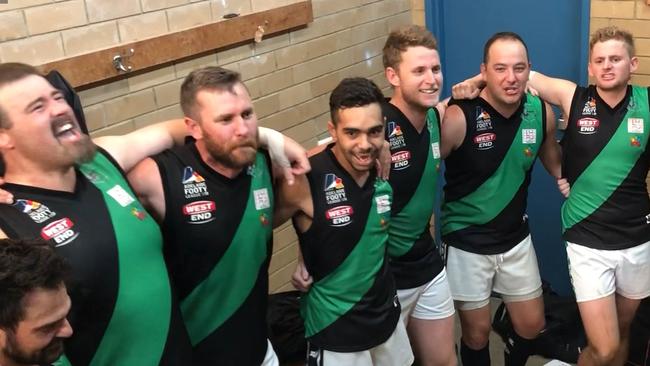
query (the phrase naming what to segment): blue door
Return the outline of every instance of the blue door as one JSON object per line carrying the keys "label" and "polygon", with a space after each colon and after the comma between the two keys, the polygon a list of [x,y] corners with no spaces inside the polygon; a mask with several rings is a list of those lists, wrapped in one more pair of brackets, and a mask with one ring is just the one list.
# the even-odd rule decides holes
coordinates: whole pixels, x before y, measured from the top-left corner
{"label": "blue door", "polygon": [[[589,14],[590,0],[445,0],[425,0],[427,27],[438,37],[441,60],[445,79],[443,95],[448,96],[452,85],[478,73],[482,60],[484,43],[492,34],[502,31],[513,31],[519,34],[527,44],[533,69],[549,75],[569,79],[581,84],[587,83],[587,74]],[[550,282],[553,288],[561,294],[571,294],[566,255],[561,237],[560,207],[563,199],[557,190],[555,180],[547,174],[541,163],[537,162],[533,171],[528,202],[528,212],[533,239],[538,257],[542,278]]]}

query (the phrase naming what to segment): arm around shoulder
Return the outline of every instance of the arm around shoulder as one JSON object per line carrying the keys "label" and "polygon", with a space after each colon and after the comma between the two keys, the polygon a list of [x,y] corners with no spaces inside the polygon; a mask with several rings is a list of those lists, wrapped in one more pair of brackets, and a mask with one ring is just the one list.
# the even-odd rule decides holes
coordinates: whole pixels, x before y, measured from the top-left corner
{"label": "arm around shoulder", "polygon": [[441,124],[441,157],[444,159],[453,151],[460,147],[465,138],[466,130],[466,122],[464,113],[458,105],[451,105],[446,109],[444,117]]}
{"label": "arm around shoulder", "polygon": [[577,86],[574,82],[558,78],[553,78],[532,70],[529,77],[528,85],[539,91],[539,96],[546,101],[561,108],[566,118],[568,118],[571,104],[575,90]]}
{"label": "arm around shoulder", "polygon": [[164,190],[162,180],[158,166],[152,158],[146,158],[139,163],[128,173],[127,177],[137,196],[140,201],[159,222],[163,221],[165,214],[165,203]]}
{"label": "arm around shoulder", "polygon": [[310,217],[312,216],[311,201],[311,194],[307,177],[303,174],[296,177],[293,184],[289,184],[285,178],[281,178],[277,181],[277,185],[274,216],[274,227],[277,227],[297,214],[301,212]]}
{"label": "arm around shoulder", "polygon": [[551,107],[548,103],[544,103],[546,115],[546,129],[545,138],[541,147],[540,148],[539,156],[542,163],[550,175],[551,175],[557,179],[561,178],[561,149],[557,141],[556,134],[555,115]]}

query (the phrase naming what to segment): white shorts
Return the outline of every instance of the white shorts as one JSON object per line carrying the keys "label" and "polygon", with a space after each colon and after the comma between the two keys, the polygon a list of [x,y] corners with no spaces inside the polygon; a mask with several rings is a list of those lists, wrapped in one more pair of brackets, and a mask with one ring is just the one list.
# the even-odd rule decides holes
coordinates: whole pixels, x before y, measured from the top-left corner
{"label": "white shorts", "polygon": [[609,296],[615,292],[629,299],[641,299],[650,296],[650,241],[632,248],[617,250],[603,250],[593,249],[585,246],[567,242],[566,250],[568,258],[570,275],[577,301],[582,302],[593,300]]}
{"label": "white shorts", "polygon": [[447,270],[450,288],[457,307],[461,310],[469,310],[481,308],[488,304],[492,291],[501,294],[504,303],[531,300],[542,295],[541,282],[536,255],[529,235],[513,248],[501,254],[487,255],[472,253],[451,246],[447,247]]}
{"label": "white shorts", "polygon": [[267,342],[268,344],[266,354],[261,366],[279,366],[279,361],[273,348],[271,343],[267,338]]}
{"label": "white shorts", "polygon": [[445,268],[433,279],[429,282],[416,288],[397,290],[397,294],[401,305],[401,318],[407,325],[409,317],[427,320],[433,320],[446,318],[454,315],[455,312],[453,300],[448,283]]}
{"label": "white shorts", "polygon": [[308,347],[307,366],[410,366],[414,360],[407,334],[402,320],[400,319],[397,324],[396,328],[390,337],[383,343],[368,350],[356,352],[334,352],[322,349],[314,350]]}

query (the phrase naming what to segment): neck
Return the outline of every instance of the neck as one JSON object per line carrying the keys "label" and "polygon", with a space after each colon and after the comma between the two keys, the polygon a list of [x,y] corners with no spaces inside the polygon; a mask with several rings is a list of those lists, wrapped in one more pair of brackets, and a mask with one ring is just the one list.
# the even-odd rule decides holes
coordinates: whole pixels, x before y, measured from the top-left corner
{"label": "neck", "polygon": [[624,98],[627,92],[627,84],[623,87],[607,90],[600,89],[597,85],[596,88],[597,92],[601,99],[612,108],[619,104]]}
{"label": "neck", "polygon": [[339,149],[339,145],[335,144],[332,148],[334,155],[338,162],[355,181],[359,187],[362,187],[366,182],[370,174],[370,171],[360,171],[353,168],[344,155]]}
{"label": "neck", "polygon": [[203,141],[199,139],[196,143],[197,149],[202,160],[212,169],[222,175],[230,179],[232,179],[239,175],[244,168],[234,168],[227,166],[220,162],[214,159],[207,149]]}
{"label": "neck", "polygon": [[394,96],[390,99],[390,103],[399,109],[408,119],[411,124],[420,132],[423,128],[425,124],[426,120],[426,114],[427,110],[423,108],[417,108],[407,103],[402,97],[400,93],[395,92]]}
{"label": "neck", "polygon": [[76,178],[75,167],[71,166],[66,168],[50,168],[42,167],[29,161],[18,161],[6,159],[6,169],[4,177],[6,182],[11,183],[35,187],[53,190],[69,192],[73,192],[76,184]]}
{"label": "neck", "polygon": [[521,100],[514,104],[508,104],[499,102],[494,98],[490,94],[486,88],[482,90],[479,96],[489,103],[491,107],[495,109],[501,115],[506,118],[510,118],[517,110],[521,104]]}
{"label": "neck", "polygon": [[8,359],[2,355],[2,353],[0,350],[0,366],[37,366],[39,365],[31,364],[25,364],[13,362],[12,360]]}

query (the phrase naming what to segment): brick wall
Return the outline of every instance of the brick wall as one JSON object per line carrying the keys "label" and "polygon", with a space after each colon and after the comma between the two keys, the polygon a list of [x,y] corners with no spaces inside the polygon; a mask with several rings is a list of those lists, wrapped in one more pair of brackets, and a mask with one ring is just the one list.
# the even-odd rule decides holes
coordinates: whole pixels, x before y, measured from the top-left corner
{"label": "brick wall", "polygon": [[[381,49],[388,31],[393,27],[411,22],[410,0],[312,0],[315,21],[306,28],[264,40],[259,44],[249,44],[158,69],[80,92],[91,135],[122,134],[158,121],[182,116],[178,103],[180,84],[189,71],[200,66],[219,65],[240,71],[253,97],[260,124],[280,130],[308,147],[314,146],[318,138],[325,137],[328,117],[328,94],[342,77],[365,76],[371,78],[387,91],[381,60]],[[246,13],[292,3],[299,0],[142,0],[9,0],[9,5],[0,5],[0,62],[19,61],[36,65],[64,57],[100,49],[218,20],[228,12]],[[295,266],[297,248],[296,235],[290,225],[286,224],[275,231],[274,253],[270,270],[270,288],[272,292],[290,289],[289,278]]]}
{"label": "brick wall", "polygon": [[633,77],[632,82],[641,85],[650,85],[650,5],[646,5],[646,0],[610,0],[604,1],[596,0],[592,0],[591,5],[591,13],[590,32],[601,27],[609,25],[616,25],[631,32],[635,36],[636,52],[639,59],[639,67]]}

